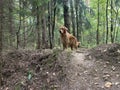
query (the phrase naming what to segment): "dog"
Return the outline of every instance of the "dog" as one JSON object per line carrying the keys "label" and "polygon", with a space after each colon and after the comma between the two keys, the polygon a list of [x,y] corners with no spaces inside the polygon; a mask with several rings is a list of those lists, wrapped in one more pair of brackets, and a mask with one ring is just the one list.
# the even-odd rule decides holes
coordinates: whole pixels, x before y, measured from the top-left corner
{"label": "dog", "polygon": [[59,31],[61,36],[61,40],[63,45],[63,50],[68,48],[69,47],[72,49],[70,50],[77,49],[80,44],[80,42],[78,42],[76,37],[69,33],[68,32],[68,28],[65,27],[65,26],[61,26],[63,27],[60,27]]}

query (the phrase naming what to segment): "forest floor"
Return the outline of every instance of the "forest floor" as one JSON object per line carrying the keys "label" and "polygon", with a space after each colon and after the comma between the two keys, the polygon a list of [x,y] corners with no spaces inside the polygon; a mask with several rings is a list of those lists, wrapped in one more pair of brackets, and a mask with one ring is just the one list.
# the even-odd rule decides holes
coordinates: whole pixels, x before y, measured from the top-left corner
{"label": "forest floor", "polygon": [[91,49],[80,48],[76,51],[65,50],[65,51],[59,49],[55,49],[51,50],[50,49],[40,50],[17,50],[4,52],[3,59],[3,65],[2,74],[3,76],[2,87],[0,87],[1,90],[120,90],[120,44],[109,44],[107,45],[101,45]]}

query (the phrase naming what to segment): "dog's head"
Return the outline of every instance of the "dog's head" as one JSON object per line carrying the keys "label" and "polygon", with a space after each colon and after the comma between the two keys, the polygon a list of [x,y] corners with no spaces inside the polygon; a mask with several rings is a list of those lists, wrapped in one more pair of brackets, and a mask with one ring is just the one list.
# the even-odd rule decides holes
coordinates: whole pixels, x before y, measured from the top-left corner
{"label": "dog's head", "polygon": [[60,34],[66,34],[66,33],[68,30],[69,29],[64,26],[62,26],[62,28],[61,26],[59,30]]}

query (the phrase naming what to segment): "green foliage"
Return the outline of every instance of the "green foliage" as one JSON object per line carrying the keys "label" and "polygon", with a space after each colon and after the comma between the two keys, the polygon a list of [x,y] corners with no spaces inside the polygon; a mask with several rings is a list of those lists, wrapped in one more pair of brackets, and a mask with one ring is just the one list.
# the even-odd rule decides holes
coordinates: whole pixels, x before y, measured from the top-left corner
{"label": "green foliage", "polygon": [[120,0],[115,0],[115,5],[118,7],[120,7]]}
{"label": "green foliage", "polygon": [[[64,19],[63,4],[63,0],[12,0],[14,1],[10,3],[9,1],[5,0],[5,6],[4,11],[5,13],[4,18],[5,16],[4,27],[4,33],[3,37],[4,41],[4,46],[10,45],[11,40],[10,39],[11,34],[10,32],[12,31],[12,36],[14,45],[12,45],[16,47],[17,40],[15,39],[17,38],[16,34],[19,30],[19,36],[20,40],[19,41],[21,47],[23,44],[25,39],[27,43],[26,46],[28,48],[33,48],[36,46],[37,36],[37,32],[38,34],[36,27],[37,21],[37,17],[35,16],[39,15],[39,20],[38,20],[40,24],[39,25],[40,40],[41,42],[39,43],[42,43],[42,32],[44,31],[43,24],[42,20],[45,19],[46,35],[48,46],[50,41],[49,41],[48,35],[49,36],[49,24],[51,24],[51,28],[53,24],[54,10],[56,7],[55,18],[54,39],[55,46],[60,46],[59,43],[60,39],[59,28],[61,25],[64,25]],[[98,5],[98,0],[72,0],[73,2],[73,8],[75,20],[75,33],[76,31],[76,25],[77,21],[76,20],[76,15],[75,9],[77,5],[78,11],[78,17],[79,31],[81,31],[81,39],[82,45],[89,47],[95,46],[96,44],[96,34],[97,26],[98,8],[97,3]],[[111,9],[110,4],[111,6],[110,0],[109,0],[108,9],[108,17],[109,41],[110,43],[111,35],[110,31],[111,29],[111,17],[113,18],[113,27],[115,35],[115,42],[120,42],[120,31],[119,33],[120,26],[119,28],[120,22],[120,0],[113,0],[113,15],[111,16]],[[99,0],[100,8],[100,19],[99,24],[100,44],[105,43],[106,35],[106,0]],[[69,15],[71,15],[70,8],[71,10],[70,3],[71,2],[68,2],[69,8]],[[49,16],[51,17],[50,22],[48,22],[48,18]],[[70,18],[70,24],[72,28],[72,22]],[[48,4],[49,2],[51,6],[48,9]],[[89,2],[87,4],[87,1],[91,1]],[[27,36],[24,38],[25,34]],[[9,28],[13,27],[12,28],[12,30]],[[77,4],[76,6],[76,2],[78,2]],[[50,31],[51,33],[52,31],[52,30]],[[11,9],[10,7],[11,4]],[[50,13],[47,12],[49,11]],[[55,2],[55,6],[54,4]]]}
{"label": "green foliage", "polygon": [[28,75],[28,80],[31,80],[32,76],[32,74],[29,70]]}

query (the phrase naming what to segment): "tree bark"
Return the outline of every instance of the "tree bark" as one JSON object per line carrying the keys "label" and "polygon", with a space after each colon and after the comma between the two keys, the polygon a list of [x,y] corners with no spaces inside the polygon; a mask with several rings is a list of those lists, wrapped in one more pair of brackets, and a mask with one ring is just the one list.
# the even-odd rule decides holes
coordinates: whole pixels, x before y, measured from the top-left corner
{"label": "tree bark", "polygon": [[9,0],[9,6],[8,4],[9,11],[9,15],[8,19],[9,17],[8,21],[9,25],[8,23],[9,35],[9,40],[10,46],[13,46],[13,37],[14,39],[13,34],[13,0]]}
{"label": "tree bark", "polygon": [[75,7],[76,19],[76,27],[77,35],[77,39],[79,39],[79,24],[78,20],[79,22],[79,17],[78,10],[79,0],[75,0]]}
{"label": "tree bark", "polygon": [[35,45],[37,45],[36,49],[40,49],[41,48],[41,44],[40,40],[41,42],[40,33],[40,27],[39,29],[40,24],[40,20],[39,11],[39,7],[37,5],[37,13],[36,17],[37,23],[36,24],[37,36],[37,44]]}
{"label": "tree bark", "polygon": [[1,73],[2,69],[2,37],[3,25],[3,7],[4,3],[3,5],[3,0],[0,0],[0,88],[2,84],[2,71]]}
{"label": "tree bark", "polygon": [[[23,48],[25,49],[27,43],[26,39],[27,41],[26,36],[26,20],[25,19],[26,17],[24,13],[23,18],[23,31],[24,29],[23,36]],[[27,6],[26,7],[26,2],[25,1],[21,2],[24,3],[22,5],[24,11],[25,9]]]}
{"label": "tree bark", "polygon": [[106,45],[108,42],[108,36],[109,32],[108,25],[108,1],[110,0],[107,0],[106,5]]}
{"label": "tree bark", "polygon": [[43,15],[41,22],[42,22],[42,48],[46,48],[47,44],[46,39],[46,30],[47,32],[46,28],[47,30],[46,25],[46,19]]}
{"label": "tree bark", "polygon": [[117,26],[117,22],[119,13],[119,9],[117,9],[115,22],[115,26],[114,30],[115,28],[114,33],[114,38],[115,36],[114,41],[117,41],[118,37],[117,39],[118,35],[118,31],[119,27]]}
{"label": "tree bark", "polygon": [[[79,22],[78,26],[79,30],[78,31],[78,41],[82,41],[82,33],[83,29],[82,24],[82,16],[83,10],[82,9],[82,5],[80,4],[79,7],[79,11],[78,9],[79,13],[79,19],[78,24]],[[78,0],[80,1],[78,3],[82,3],[82,0]]]}
{"label": "tree bark", "polygon": [[75,16],[74,11],[73,0],[70,0],[71,11],[71,15],[72,27],[72,32],[74,36],[76,36],[76,32],[75,25],[76,24],[75,21]]}
{"label": "tree bark", "polygon": [[[19,33],[20,35],[21,25],[21,15],[19,13],[19,25],[17,33],[16,31],[17,41],[17,49],[19,49],[20,41],[20,37]],[[21,11],[21,0],[19,0],[19,8]]]}
{"label": "tree bark", "polygon": [[96,43],[98,46],[99,42],[99,0],[98,1],[98,11],[97,24],[97,28],[96,39]]}
{"label": "tree bark", "polygon": [[55,26],[55,22],[56,10],[56,0],[53,0],[53,7],[54,7],[52,11],[51,10],[51,14],[53,12],[52,25],[52,40],[53,48],[55,44],[54,40],[55,42],[54,38],[54,34]]}
{"label": "tree bark", "polygon": [[70,18],[69,13],[68,0],[63,0],[63,5],[64,17],[64,26],[66,26],[70,32]]}
{"label": "tree bark", "polygon": [[113,0],[111,0],[111,29],[110,27],[111,33],[110,31],[111,37],[111,43],[114,43],[114,36],[113,33],[114,35],[113,30],[114,32],[113,27],[113,5],[112,7],[113,3]]}
{"label": "tree bark", "polygon": [[51,25],[52,22],[51,17],[52,19],[51,8],[51,1],[49,1],[48,4],[48,25],[49,37],[50,48],[52,49],[53,48],[52,39],[52,23]]}

